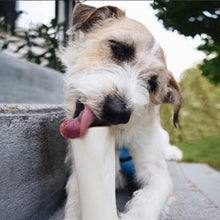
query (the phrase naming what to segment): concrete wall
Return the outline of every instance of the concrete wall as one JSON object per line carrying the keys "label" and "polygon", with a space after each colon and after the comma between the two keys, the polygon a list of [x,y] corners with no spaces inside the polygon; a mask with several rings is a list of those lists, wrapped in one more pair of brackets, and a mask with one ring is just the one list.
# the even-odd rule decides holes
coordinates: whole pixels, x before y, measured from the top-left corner
{"label": "concrete wall", "polygon": [[42,67],[32,63],[28,62],[0,53],[0,103],[24,103],[55,104],[63,102],[63,98],[62,85],[63,87],[62,75],[58,72],[51,69]]}
{"label": "concrete wall", "polygon": [[53,105],[50,103],[62,103],[62,78],[59,73],[36,65],[0,54],[0,101],[6,103],[46,103],[51,105],[33,104],[0,104],[0,220],[46,220],[57,208],[64,201],[65,197],[64,187],[66,183],[67,173],[64,165],[64,161],[66,149],[66,140],[62,138],[59,132],[59,126],[64,118],[64,112],[61,105]]}

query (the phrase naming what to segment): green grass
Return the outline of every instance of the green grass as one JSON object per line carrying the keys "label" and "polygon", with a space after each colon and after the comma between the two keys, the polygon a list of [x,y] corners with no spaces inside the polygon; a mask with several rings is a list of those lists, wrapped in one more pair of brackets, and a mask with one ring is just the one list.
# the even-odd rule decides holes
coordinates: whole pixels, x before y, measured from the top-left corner
{"label": "green grass", "polygon": [[172,123],[172,112],[173,110],[171,105],[162,105],[161,112],[162,125],[166,131],[167,130],[170,135],[170,141],[183,150],[184,156],[184,161],[189,162],[206,163],[220,171],[220,108],[219,103],[220,85],[215,86],[208,81],[207,78],[203,77],[201,73],[198,69],[193,68],[187,70],[183,73],[180,85],[181,87],[183,100],[180,115],[180,129],[175,129]]}
{"label": "green grass", "polygon": [[218,170],[220,170],[220,136],[216,136],[214,137],[206,137],[200,140],[188,141],[183,142],[175,143],[183,152],[184,156],[183,161],[188,162],[202,163],[206,163]]}

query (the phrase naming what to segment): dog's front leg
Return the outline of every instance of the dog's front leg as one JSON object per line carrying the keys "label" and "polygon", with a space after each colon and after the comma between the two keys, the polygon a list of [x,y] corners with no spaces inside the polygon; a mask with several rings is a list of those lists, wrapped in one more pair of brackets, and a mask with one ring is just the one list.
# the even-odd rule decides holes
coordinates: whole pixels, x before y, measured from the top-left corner
{"label": "dog's front leg", "polygon": [[160,214],[167,202],[169,197],[172,190],[172,185],[168,174],[162,167],[159,162],[154,164],[143,164],[140,176],[141,175],[145,175],[148,176],[148,180],[146,177],[142,177],[142,187],[138,190],[134,192],[133,197],[126,205],[126,212],[121,215],[121,220],[155,220],[159,219]]}
{"label": "dog's front leg", "polygon": [[159,219],[161,212],[172,196],[172,183],[167,169],[167,165],[165,160],[163,154],[160,144],[158,144],[159,135],[157,133],[156,140],[149,139],[153,137],[148,137],[148,140],[143,140],[143,138],[139,138],[139,143],[135,143],[136,146],[134,148],[130,149],[134,164],[137,182],[139,183],[140,189],[134,192],[133,197],[126,205],[125,209],[125,213],[121,213],[121,220],[155,220]]}

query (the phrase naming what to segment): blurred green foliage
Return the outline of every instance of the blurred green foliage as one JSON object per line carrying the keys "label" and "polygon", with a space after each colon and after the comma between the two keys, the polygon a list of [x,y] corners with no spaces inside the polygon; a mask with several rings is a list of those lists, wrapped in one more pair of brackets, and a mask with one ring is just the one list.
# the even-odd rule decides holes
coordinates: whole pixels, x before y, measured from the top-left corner
{"label": "blurred green foliage", "polygon": [[220,136],[215,136],[211,137],[206,137],[200,140],[192,141],[188,141],[181,143],[177,143],[177,145],[182,151],[183,149],[184,157],[184,161],[187,162],[192,162],[207,163],[217,170],[220,170]]}
{"label": "blurred green foliage", "polygon": [[182,78],[180,85],[182,92],[183,101],[181,110],[180,115],[180,124],[181,128],[176,130],[172,123],[172,106],[168,105],[162,105],[161,110],[162,125],[170,134],[170,139],[172,143],[190,141],[202,139],[202,138],[212,136],[216,136],[220,135],[220,86],[218,85],[216,86],[212,84],[203,76],[202,77],[201,71],[195,68],[187,70],[183,73]]}
{"label": "blurred green foliage", "polygon": [[[12,52],[16,53],[20,53],[22,57],[34,63],[38,64],[63,72],[65,71],[65,67],[61,62],[58,55],[59,53],[59,47],[66,44],[66,40],[65,38],[61,41],[58,40],[58,35],[65,32],[66,27],[64,23],[57,24],[55,20],[56,19],[52,19],[49,25],[42,24],[28,29],[29,30],[15,28],[13,32],[1,34],[1,38],[2,42],[1,50],[7,50],[11,45],[15,48]],[[3,31],[2,25],[4,25],[4,19],[0,19],[0,31]]]}
{"label": "blurred green foliage", "polygon": [[182,92],[183,102],[180,114],[180,124],[181,128],[177,129],[173,126],[171,118],[172,118],[172,105],[161,105],[161,119],[162,125],[169,133],[171,142],[178,146],[183,152],[184,157],[182,161],[191,162],[207,163],[217,170],[220,170],[220,85],[215,86],[211,83],[202,75],[200,69],[194,68],[187,70],[183,73],[180,85]]}
{"label": "blurred green foliage", "polygon": [[204,76],[206,76],[212,83],[216,84],[220,83],[220,1],[181,1],[161,0],[157,0],[152,3],[152,7],[157,11],[156,16],[163,21],[164,28],[171,30],[176,30],[180,33],[186,36],[193,36],[200,35],[204,42],[197,49],[205,52],[207,56],[203,63],[199,67],[202,71]]}

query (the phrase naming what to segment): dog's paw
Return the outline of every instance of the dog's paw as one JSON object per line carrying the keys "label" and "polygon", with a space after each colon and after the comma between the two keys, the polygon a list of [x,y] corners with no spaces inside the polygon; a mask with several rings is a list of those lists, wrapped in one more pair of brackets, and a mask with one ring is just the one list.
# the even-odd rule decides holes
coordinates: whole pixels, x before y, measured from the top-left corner
{"label": "dog's paw", "polygon": [[170,147],[166,147],[164,151],[164,156],[166,160],[172,160],[179,161],[183,159],[183,154],[181,150],[175,146],[168,146]]}

